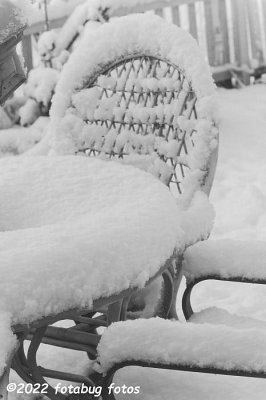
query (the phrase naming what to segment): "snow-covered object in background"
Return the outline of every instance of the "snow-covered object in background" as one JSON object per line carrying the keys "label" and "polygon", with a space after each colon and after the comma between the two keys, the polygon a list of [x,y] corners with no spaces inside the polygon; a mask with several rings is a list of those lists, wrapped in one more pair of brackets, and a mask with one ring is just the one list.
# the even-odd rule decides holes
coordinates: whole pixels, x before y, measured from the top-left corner
{"label": "snow-covered object in background", "polygon": [[51,68],[38,67],[30,71],[27,82],[24,87],[24,94],[27,99],[24,105],[19,109],[18,113],[20,117],[20,121],[21,125],[26,126],[31,124],[41,115],[48,115],[50,102],[54,92],[57,82],[59,78],[59,71]]}
{"label": "snow-covered object in background", "polygon": [[20,108],[18,112],[20,119],[20,124],[23,126],[27,126],[32,124],[40,115],[40,109],[39,105],[34,98],[29,98],[24,105]]}
{"label": "snow-covered object in background", "polygon": [[50,60],[51,56],[52,53],[56,45],[56,41],[58,37],[58,31],[54,29],[55,30],[46,31],[41,34],[38,41],[37,46],[38,52],[42,59],[46,60]]}
{"label": "snow-covered object in background", "polygon": [[33,13],[33,5],[31,1],[29,0],[10,0],[10,2],[14,4],[19,10],[19,12],[16,12],[16,14],[19,18],[20,16],[20,20],[22,23],[27,22],[29,21]]}
{"label": "snow-covered object in background", "polygon": [[24,105],[26,101],[25,97],[21,95],[22,96],[14,96],[8,99],[5,103],[3,107],[6,113],[14,125],[15,124],[19,122],[19,109]]}
{"label": "snow-covered object in background", "polygon": [[54,90],[60,75],[58,71],[52,68],[39,67],[30,71],[27,83],[24,87],[24,92],[25,96],[36,99],[37,102],[41,103],[45,106],[47,106],[51,100]]}
{"label": "snow-covered object in background", "polygon": [[152,363],[161,363],[165,365],[176,364],[176,365],[204,367],[209,368],[214,367],[226,370],[232,369],[259,372],[266,369],[266,342],[265,329],[252,328],[241,330],[226,326],[220,325],[185,323],[156,318],[113,323],[104,333],[98,347],[99,361],[103,372],[107,371],[115,364],[125,361],[144,361]]}
{"label": "snow-covered object in background", "polygon": [[[56,29],[42,33],[38,41],[38,52],[42,58],[47,61],[50,60],[54,67],[59,67],[60,60],[63,66],[67,59],[66,55],[66,51],[74,38],[82,32],[85,23],[87,19],[87,2],[83,3],[78,5],[73,11],[63,26],[60,30],[60,34]],[[63,54],[65,55],[63,60]]]}
{"label": "snow-covered object in background", "polygon": [[245,277],[250,279],[259,280],[259,279],[266,280],[266,269],[265,265],[266,255],[266,242],[262,241],[227,240],[210,240],[207,242],[197,244],[192,248],[187,250],[185,254],[184,273],[188,281],[193,280],[202,276],[217,276],[225,278],[236,277]]}
{"label": "snow-covered object in background", "polygon": [[16,126],[10,129],[6,129],[0,130],[0,157],[15,155],[21,154],[30,149],[35,145],[45,136],[49,122],[49,117],[39,117],[35,122],[35,123],[28,128],[23,128]]}
{"label": "snow-covered object in background", "polygon": [[[13,0],[12,2],[9,0],[1,0],[0,7],[0,44],[5,42],[9,38],[13,35],[16,35],[22,31],[26,27],[27,21],[26,15],[24,13],[24,7],[26,4],[26,0]],[[21,4],[21,7],[18,5]]]}
{"label": "snow-covered object in background", "polygon": [[84,25],[87,19],[87,1],[77,6],[73,11],[61,29],[60,33],[57,37],[56,42],[56,50],[57,54],[68,47],[71,42],[76,35],[81,33],[84,27]]}

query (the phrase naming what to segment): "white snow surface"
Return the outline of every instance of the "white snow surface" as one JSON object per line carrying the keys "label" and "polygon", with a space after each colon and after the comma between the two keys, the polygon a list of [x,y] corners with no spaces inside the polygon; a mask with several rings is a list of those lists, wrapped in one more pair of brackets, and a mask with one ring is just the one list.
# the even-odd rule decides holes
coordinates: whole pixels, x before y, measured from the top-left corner
{"label": "white snow surface", "polygon": [[204,367],[214,367],[226,370],[243,368],[247,370],[259,371],[266,368],[266,344],[265,329],[236,329],[225,325],[199,324],[187,323],[156,318],[142,319],[133,321],[119,322],[112,325],[105,331],[98,347],[99,361],[104,373],[114,365],[124,361],[142,361],[167,365],[171,364]]}
{"label": "white snow surface", "polygon": [[[118,59],[124,55],[135,53],[149,54],[165,58],[185,71],[188,79],[192,81],[192,86],[199,100],[199,109],[200,117],[206,116],[206,105],[213,101],[214,87],[209,68],[206,63],[197,43],[188,33],[174,25],[169,25],[165,20],[155,15],[138,14],[125,16],[102,25],[95,30],[83,35],[79,45],[72,55],[68,63],[64,65],[62,76],[58,84],[51,111],[51,117],[56,118],[62,117],[70,104],[71,96],[74,91],[82,87],[82,85],[87,78],[93,76],[99,66]],[[207,107],[208,114],[210,112],[209,107]],[[203,98],[202,105],[200,99]]]}
{"label": "white snow surface", "polygon": [[40,317],[77,307],[81,308],[92,305],[92,301],[103,296],[109,296],[133,286],[143,287],[149,278],[153,276],[176,249],[181,251],[186,244],[182,227],[182,215],[168,189],[149,174],[128,166],[122,166],[116,163],[81,157],[47,157],[6,158],[1,160],[1,175],[0,248],[2,277],[0,285],[1,301],[1,309],[11,312],[14,323],[31,321]]}
{"label": "white snow surface", "polygon": [[243,277],[254,280],[257,279],[262,279],[266,280],[266,267],[265,263],[266,257],[266,246],[265,241],[249,240],[244,240],[222,239],[220,240],[209,240],[205,243],[199,243],[193,246],[193,248],[187,250],[185,256],[184,273],[188,281],[205,275],[216,275],[224,278]]}

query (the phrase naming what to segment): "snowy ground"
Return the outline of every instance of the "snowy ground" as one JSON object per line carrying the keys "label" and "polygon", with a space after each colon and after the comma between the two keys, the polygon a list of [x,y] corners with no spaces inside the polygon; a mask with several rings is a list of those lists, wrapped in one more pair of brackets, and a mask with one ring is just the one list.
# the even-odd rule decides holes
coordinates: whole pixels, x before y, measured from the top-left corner
{"label": "snowy ground", "polygon": [[[266,86],[259,85],[241,90],[219,90],[219,99],[221,112],[220,141],[220,154],[216,177],[211,197],[216,210],[216,222],[211,239],[230,238],[247,240],[256,239],[266,241],[266,161],[265,157],[266,143]],[[117,374],[115,381],[119,385],[141,386],[141,393],[137,395],[127,395],[126,400],[138,398],[142,400],[159,400],[163,399],[172,400],[176,399],[181,400],[240,400],[265,400],[266,386],[266,381],[249,378],[226,377],[187,373],[156,370],[144,370],[139,368],[131,367]],[[192,299],[196,310],[215,305],[226,309],[231,312],[256,317],[266,321],[266,288],[246,285],[223,283],[204,283],[197,289]],[[75,354],[69,356],[69,363],[65,359],[61,350],[53,350],[51,354],[53,359],[48,365],[44,360],[46,366],[55,366],[63,362],[65,370],[69,370],[68,366],[76,365],[76,372],[84,371],[86,364],[86,357],[77,358]],[[44,349],[43,354],[43,360],[49,359],[49,352]],[[10,380],[15,380],[14,374]],[[59,352],[55,358],[55,351]],[[120,400],[126,397],[121,395]]]}
{"label": "snowy ground", "polygon": [[[266,88],[263,84],[241,90],[219,90],[219,99],[221,119],[220,132],[220,146],[218,167],[212,192],[211,199],[216,211],[216,220],[211,239],[231,238],[242,240],[266,240],[266,160],[265,156],[266,146]],[[141,370],[135,367],[131,367],[117,374],[117,382],[141,386],[141,400],[161,399],[174,400],[223,400],[264,400],[266,391],[266,381],[249,378],[227,377],[191,373],[156,370]],[[250,316],[266,320],[266,288],[244,284],[210,282],[201,284],[195,291],[192,301],[196,311],[206,307],[216,306],[224,308],[233,313]]]}

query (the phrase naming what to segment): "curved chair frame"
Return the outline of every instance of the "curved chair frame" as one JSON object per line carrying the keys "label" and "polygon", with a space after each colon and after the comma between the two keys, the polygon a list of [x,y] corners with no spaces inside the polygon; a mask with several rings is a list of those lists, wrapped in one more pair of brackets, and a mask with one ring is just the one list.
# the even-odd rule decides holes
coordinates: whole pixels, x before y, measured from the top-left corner
{"label": "curved chair frame", "polygon": [[226,369],[210,367],[199,367],[191,365],[179,363],[174,364],[152,363],[147,361],[139,360],[128,360],[128,361],[115,364],[107,373],[103,379],[101,383],[102,387],[102,395],[104,400],[116,400],[115,396],[112,390],[109,390],[109,387],[113,380],[114,375],[117,371],[130,366],[136,366],[146,368],[161,369],[201,373],[230,376],[247,377],[265,379],[266,377],[266,371],[258,372],[254,372],[246,370]]}
{"label": "curved chair frame", "polygon": [[211,280],[231,282],[240,283],[244,283],[264,285],[266,284],[266,280],[264,279],[260,279],[254,280],[256,279],[249,278],[242,276],[238,276],[228,277],[228,278],[216,275],[207,275],[188,282],[187,283],[182,299],[182,307],[183,313],[186,319],[187,320],[191,319],[190,318],[194,313],[194,311],[191,302],[191,295],[193,290],[196,285],[204,281]]}

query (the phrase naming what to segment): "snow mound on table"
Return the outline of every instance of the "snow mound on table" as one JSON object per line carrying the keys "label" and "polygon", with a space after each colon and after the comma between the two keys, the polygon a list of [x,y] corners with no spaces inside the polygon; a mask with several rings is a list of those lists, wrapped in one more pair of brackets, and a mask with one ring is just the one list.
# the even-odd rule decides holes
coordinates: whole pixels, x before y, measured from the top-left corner
{"label": "snow mound on table", "polygon": [[[48,315],[75,308],[90,307],[94,299],[118,293],[131,287],[143,287],[151,277],[155,275],[174,251],[183,251],[189,239],[183,228],[183,213],[166,187],[149,174],[129,166],[122,166],[115,162],[71,156],[59,157],[19,157],[0,160],[1,175],[0,180],[0,252],[1,264],[0,301],[1,309],[10,312],[14,323],[27,322]],[[195,233],[191,231],[191,237],[195,240]]]}
{"label": "snow mound on table", "polygon": [[[204,104],[207,100],[206,97],[214,95],[214,87],[209,68],[205,61],[196,41],[186,32],[174,25],[170,25],[163,19],[155,15],[138,14],[126,16],[102,25],[92,33],[90,30],[88,35],[84,35],[78,47],[72,55],[68,63],[64,66],[62,75],[57,87],[56,94],[53,99],[53,104],[51,110],[51,117],[62,117],[70,104],[71,96],[76,89],[81,88],[85,80],[93,75],[101,65],[119,60],[120,56],[134,53],[141,54],[145,53],[164,58],[185,71],[187,77],[192,83],[192,87],[199,99],[204,97]],[[202,116],[205,112],[205,105],[200,107]]]}
{"label": "snow mound on table", "polygon": [[110,326],[104,333],[98,347],[99,361],[104,373],[115,364],[129,360],[146,362],[192,366],[221,368],[225,370],[234,369],[259,371],[266,368],[266,338],[264,329],[244,329],[243,331],[226,326],[206,324],[185,323],[157,318],[147,320],[141,319],[133,321],[119,322]]}
{"label": "snow mound on table", "polygon": [[223,240],[210,240],[204,243],[199,243],[186,251],[184,265],[184,273],[188,281],[205,276],[211,275],[226,278],[241,277],[253,280],[259,279],[266,280],[266,269],[265,265],[266,255],[266,243],[263,241],[242,241],[225,239]]}

